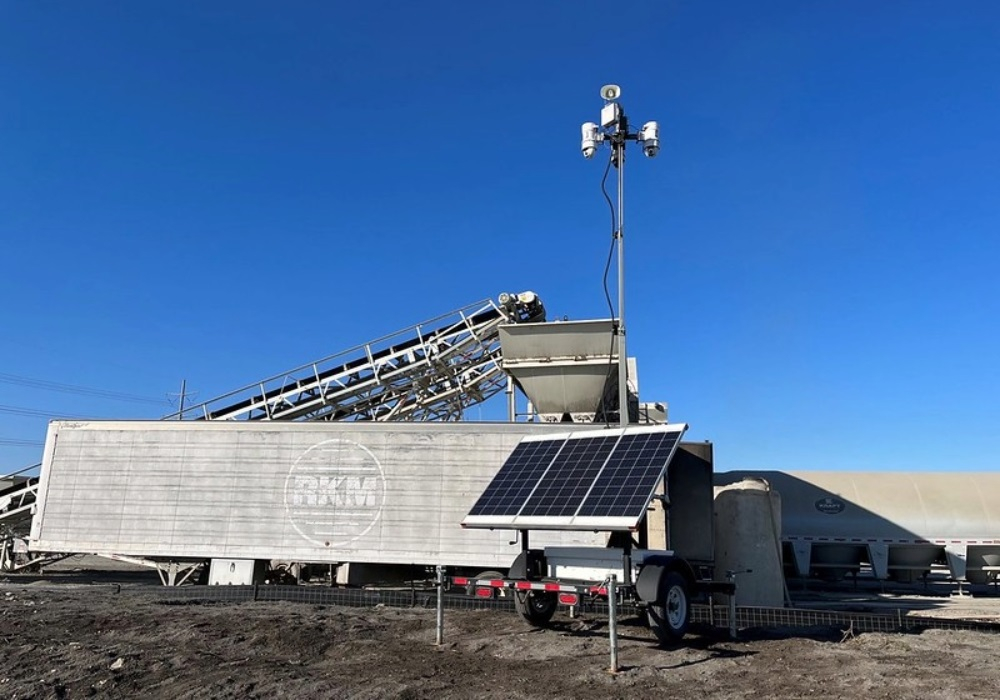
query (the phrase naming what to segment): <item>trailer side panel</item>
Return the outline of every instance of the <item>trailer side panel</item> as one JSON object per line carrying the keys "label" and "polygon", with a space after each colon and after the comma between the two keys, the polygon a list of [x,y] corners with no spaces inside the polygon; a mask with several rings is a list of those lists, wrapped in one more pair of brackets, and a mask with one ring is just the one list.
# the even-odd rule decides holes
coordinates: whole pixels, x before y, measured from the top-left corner
{"label": "trailer side panel", "polygon": [[[82,552],[168,558],[281,559],[318,562],[352,562],[507,567],[518,551],[510,531],[467,531],[458,525],[520,438],[536,431],[558,431],[561,427],[537,424],[429,423],[409,424],[349,423],[167,422],[52,422],[42,467],[38,506],[29,544],[36,551]],[[541,536],[538,544],[604,544],[598,533],[553,533]]]}

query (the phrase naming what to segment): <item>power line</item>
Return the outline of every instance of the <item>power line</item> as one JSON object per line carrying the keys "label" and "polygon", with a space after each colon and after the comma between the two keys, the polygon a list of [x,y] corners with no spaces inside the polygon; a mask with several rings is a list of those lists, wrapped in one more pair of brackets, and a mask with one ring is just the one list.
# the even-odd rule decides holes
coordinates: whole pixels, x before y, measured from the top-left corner
{"label": "power line", "polygon": [[31,446],[43,446],[45,441],[5,438],[0,438],[0,445],[7,446],[22,446],[26,447]]}
{"label": "power line", "polygon": [[58,418],[83,418],[85,417],[77,414],[69,414],[12,406],[0,405],[0,413],[5,413],[18,415],[47,418],[51,419]]}
{"label": "power line", "polygon": [[0,478],[4,478],[13,477],[22,474],[22,473],[34,470],[40,468],[41,463],[37,463],[25,466],[15,471],[5,474],[0,470]]}
{"label": "power line", "polygon": [[28,387],[42,390],[97,397],[114,400],[161,405],[168,402],[164,399],[158,399],[150,397],[120,392],[37,379],[16,375],[0,373],[0,382]]}

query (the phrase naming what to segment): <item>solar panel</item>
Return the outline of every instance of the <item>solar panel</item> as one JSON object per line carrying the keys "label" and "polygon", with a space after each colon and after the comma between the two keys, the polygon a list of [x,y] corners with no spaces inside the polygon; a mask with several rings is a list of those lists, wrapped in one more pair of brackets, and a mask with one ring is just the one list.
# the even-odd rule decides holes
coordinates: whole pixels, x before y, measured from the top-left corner
{"label": "solar panel", "polygon": [[680,437],[679,432],[623,435],[613,455],[600,475],[593,483],[593,487],[579,510],[580,516],[609,516],[619,512],[631,512],[638,508],[645,508],[654,489]]}
{"label": "solar panel", "polygon": [[578,510],[596,477],[600,472],[619,438],[619,435],[593,437],[587,436],[576,439],[571,435],[551,463],[546,473],[520,511],[520,515],[553,516],[571,516]]}
{"label": "solar panel", "polygon": [[470,512],[473,515],[516,515],[552,460],[556,455],[565,440],[564,435],[561,440],[524,440],[517,445],[489,486],[480,497]]}
{"label": "solar panel", "polygon": [[528,529],[628,530],[638,526],[687,426],[679,424],[572,433],[524,438],[518,445],[472,508],[462,524],[466,527]]}

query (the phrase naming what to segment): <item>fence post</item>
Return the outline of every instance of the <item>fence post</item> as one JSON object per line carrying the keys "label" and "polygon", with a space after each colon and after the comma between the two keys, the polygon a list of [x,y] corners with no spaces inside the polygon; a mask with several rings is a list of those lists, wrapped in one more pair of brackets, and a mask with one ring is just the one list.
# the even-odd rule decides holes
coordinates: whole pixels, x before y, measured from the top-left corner
{"label": "fence post", "polygon": [[608,585],[609,625],[610,659],[611,666],[609,670],[613,673],[617,673],[619,669],[618,660],[617,610],[616,574],[611,574],[609,578]]}
{"label": "fence post", "polygon": [[436,570],[437,604],[436,615],[436,645],[440,646],[443,642],[444,616],[444,577],[445,570],[443,566],[437,565]]}
{"label": "fence post", "polygon": [[736,604],[736,576],[740,574],[752,573],[752,569],[747,569],[743,570],[727,570],[725,575],[727,580],[733,584],[733,592],[729,595],[728,602],[729,630],[731,639],[737,639]]}
{"label": "fence post", "polygon": [[737,636],[736,607],[736,597],[734,593],[728,596],[728,603],[729,631],[731,639],[735,640]]}

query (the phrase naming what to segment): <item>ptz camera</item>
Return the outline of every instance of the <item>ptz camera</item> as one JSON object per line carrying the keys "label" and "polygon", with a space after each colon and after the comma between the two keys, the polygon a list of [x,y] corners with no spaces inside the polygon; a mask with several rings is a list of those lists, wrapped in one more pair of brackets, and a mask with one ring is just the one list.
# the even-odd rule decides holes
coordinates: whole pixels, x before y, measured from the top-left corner
{"label": "ptz camera", "polygon": [[596,151],[598,145],[603,140],[603,136],[599,131],[597,124],[592,122],[587,122],[582,125],[581,130],[582,136],[581,149],[582,153],[586,159],[592,158]]}
{"label": "ptz camera", "polygon": [[640,133],[639,139],[643,145],[643,152],[647,157],[652,158],[658,154],[660,148],[659,131],[658,122],[651,121],[644,124]]}

